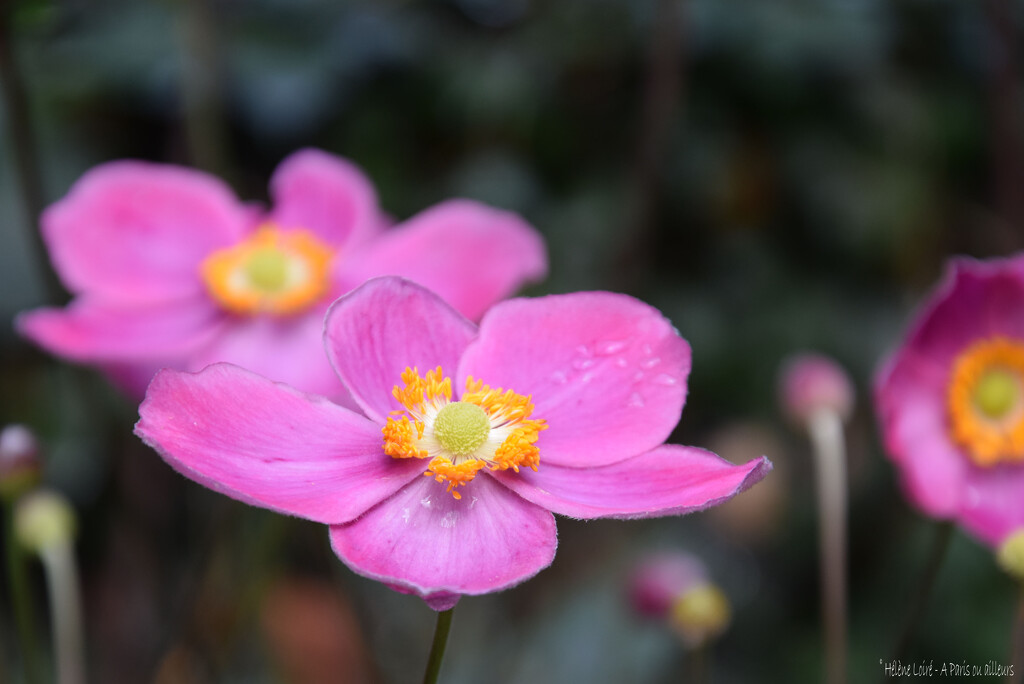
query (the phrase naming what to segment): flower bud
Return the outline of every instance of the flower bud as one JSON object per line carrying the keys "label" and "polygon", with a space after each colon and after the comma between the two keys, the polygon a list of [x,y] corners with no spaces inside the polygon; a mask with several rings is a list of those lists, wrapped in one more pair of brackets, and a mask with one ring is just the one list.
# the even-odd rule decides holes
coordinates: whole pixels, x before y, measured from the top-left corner
{"label": "flower bud", "polygon": [[22,545],[33,552],[38,553],[55,546],[69,544],[75,535],[76,527],[76,517],[73,508],[65,497],[57,492],[46,490],[39,490],[23,497],[16,505],[14,515],[14,527],[17,538]]}
{"label": "flower bud", "polygon": [[0,433],[0,499],[10,502],[38,485],[40,478],[40,468],[38,443],[32,431],[24,425],[15,424],[5,427]]}
{"label": "flower bud", "polygon": [[702,562],[695,557],[681,552],[663,552],[650,555],[638,564],[632,574],[629,583],[629,596],[634,609],[642,615],[655,618],[663,618],[668,617],[673,604],[680,596],[694,586],[706,583],[706,570]]}
{"label": "flower bud", "polygon": [[779,383],[780,400],[785,413],[799,425],[806,425],[815,412],[823,409],[835,411],[844,421],[852,414],[854,399],[854,388],[846,372],[834,361],[820,354],[804,353],[789,358],[783,365],[780,372]]}
{"label": "flower bud", "polygon": [[1024,528],[1020,528],[1005,539],[997,550],[997,563],[1006,572],[1019,581],[1024,582]]}
{"label": "flower bud", "polygon": [[731,618],[731,606],[725,594],[714,584],[704,583],[688,590],[673,602],[670,618],[670,623],[690,647],[698,647],[720,636],[727,628]]}

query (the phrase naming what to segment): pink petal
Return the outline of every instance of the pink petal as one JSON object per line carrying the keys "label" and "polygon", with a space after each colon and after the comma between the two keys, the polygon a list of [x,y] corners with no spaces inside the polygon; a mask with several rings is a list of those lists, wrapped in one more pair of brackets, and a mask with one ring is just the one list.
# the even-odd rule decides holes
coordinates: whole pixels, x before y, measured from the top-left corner
{"label": "pink petal", "polygon": [[383,422],[390,411],[402,408],[392,394],[393,386],[402,384],[401,373],[408,367],[418,368],[422,375],[440,365],[447,374],[454,375],[460,355],[476,332],[475,326],[435,295],[417,284],[398,278],[387,277],[374,279],[334,303],[327,314],[324,341],[330,361],[358,404],[371,419]]}
{"label": "pink petal", "polygon": [[557,543],[554,518],[550,513],[521,499],[485,476],[479,476],[459,490],[463,499],[455,500],[441,485],[424,476],[351,523],[331,527],[332,546],[339,557],[355,572],[432,600],[437,607],[451,606],[453,595],[477,595],[501,590],[524,581],[551,563]]}
{"label": "pink petal", "polygon": [[272,380],[288,384],[304,392],[326,396],[333,399],[345,397],[347,393],[332,368],[324,352],[322,339],[325,308],[320,307],[298,315],[286,317],[265,316],[233,317],[223,334],[191,357],[187,370],[199,370],[212,363],[227,362],[246,368]]}
{"label": "pink petal", "polygon": [[280,163],[271,180],[270,191],[274,204],[271,219],[283,228],[303,228],[311,231],[330,245],[353,249],[374,235],[382,224],[375,191],[371,183],[358,167],[343,159],[315,149],[305,149],[294,153]]}
{"label": "pink petal", "polygon": [[129,303],[190,296],[204,291],[197,267],[206,255],[241,238],[247,228],[247,214],[224,183],[203,173],[179,167],[122,160],[102,165],[86,173],[71,189],[67,196],[47,209],[42,216],[42,229],[55,268],[71,291],[101,296],[114,302]]}
{"label": "pink petal", "polygon": [[987,468],[971,467],[966,476],[967,483],[959,522],[990,547],[997,547],[1009,535],[1024,526],[1024,501],[1021,494],[1024,490],[1024,467],[1016,464]]}
{"label": "pink petal", "polygon": [[649,452],[609,465],[586,468],[577,468],[548,464],[542,459],[537,472],[524,469],[517,474],[510,471],[493,472],[494,477],[525,499],[556,513],[576,518],[646,518],[694,512],[722,503],[760,481],[773,467],[765,457],[737,466],[703,449],[674,445],[663,445]]}
{"label": "pink petal", "polygon": [[113,307],[80,297],[64,308],[41,308],[21,314],[15,322],[20,333],[53,354],[79,362],[149,363],[155,360],[182,359],[199,346],[207,342],[223,329],[226,319],[217,309],[202,299],[197,299],[130,307]]}
{"label": "pink petal", "polygon": [[512,300],[497,305],[483,318],[478,338],[465,350],[458,374],[460,388],[468,375],[489,385],[531,396],[535,406],[533,417],[547,420],[548,429],[541,433],[538,443],[542,463],[566,466],[602,466],[648,451],[663,443],[678,422],[686,394],[686,381],[690,366],[690,347],[658,311],[626,295],[593,292]]}
{"label": "pink petal", "polygon": [[250,504],[328,524],[348,522],[413,480],[422,476],[423,463],[399,461],[383,455],[381,427],[320,397],[307,395],[229,364],[216,364],[197,374],[163,370],[152,380],[134,431],[180,473],[208,487]]}
{"label": "pink petal", "polygon": [[541,279],[548,271],[544,244],[539,235],[517,215],[468,200],[451,200],[430,208],[389,231],[353,259],[339,262],[339,276],[351,288],[372,277],[384,275],[398,275],[416,282],[435,292],[470,319],[477,321],[492,304],[516,292],[525,283]]}

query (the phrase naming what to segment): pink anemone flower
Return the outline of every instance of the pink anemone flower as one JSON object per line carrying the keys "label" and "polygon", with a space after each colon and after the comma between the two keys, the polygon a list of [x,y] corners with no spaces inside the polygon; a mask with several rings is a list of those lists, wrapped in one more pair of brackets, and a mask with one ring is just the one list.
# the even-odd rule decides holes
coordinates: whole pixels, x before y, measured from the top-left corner
{"label": "pink anemone flower", "polygon": [[1024,525],[1024,272],[1019,261],[979,261],[960,259],[953,261],[945,277],[912,325],[907,339],[883,367],[877,378],[875,395],[887,452],[901,471],[903,488],[911,502],[929,516],[957,522],[987,545],[997,546],[1007,535]]}
{"label": "pink anemone flower", "polygon": [[50,352],[73,361],[99,366],[131,395],[141,397],[154,372],[163,366],[195,371],[217,361],[229,361],[312,393],[329,394],[339,389],[320,345],[324,315],[331,301],[372,277],[391,274],[406,277],[433,289],[467,317],[477,320],[489,306],[546,273],[546,253],[540,236],[518,216],[467,200],[448,200],[389,230],[370,182],[354,164],[310,148],[295,153],[282,162],[270,181],[271,210],[265,212],[239,202],[224,182],[196,170],[136,161],[113,161],[90,170],[42,216],[43,233],[54,267],[75,299],[65,308],[42,308],[19,316],[19,332]]}
{"label": "pink anemone flower", "polygon": [[424,598],[434,610],[448,609],[462,596],[495,592],[524,581],[552,562],[556,546],[554,512],[575,518],[642,518],[687,513],[721,503],[760,480],[772,466],[763,456],[739,467],[698,448],[663,444],[681,415],[690,363],[690,347],[656,310],[628,296],[596,292],[509,300],[490,309],[478,328],[437,296],[408,280],[386,277],[372,280],[334,303],[326,318],[325,343],[330,361],[363,413],[359,414],[228,364],[216,364],[196,374],[165,370],[156,375],[140,408],[136,433],[182,475],[241,501],[329,525],[333,550],[354,572]]}

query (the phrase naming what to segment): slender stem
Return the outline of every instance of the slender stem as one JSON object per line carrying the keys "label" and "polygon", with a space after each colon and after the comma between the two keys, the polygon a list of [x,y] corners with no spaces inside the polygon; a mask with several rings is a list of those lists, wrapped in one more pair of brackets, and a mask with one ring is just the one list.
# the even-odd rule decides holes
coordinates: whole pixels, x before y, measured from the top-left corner
{"label": "slender stem", "polygon": [[830,684],[842,684],[846,683],[847,647],[846,568],[847,489],[845,444],[841,417],[835,410],[823,409],[813,413],[808,425],[815,454],[819,524],[820,565],[826,664],[826,681]]}
{"label": "slender stem", "polygon": [[84,650],[80,590],[72,543],[60,543],[41,549],[40,555],[49,587],[52,629],[54,634],[57,684],[85,684]]}
{"label": "slender stem", "polygon": [[36,225],[45,203],[42,178],[39,167],[39,156],[31,120],[28,96],[17,62],[12,37],[10,19],[13,3],[0,2],[0,93],[7,123],[7,139],[11,151],[25,215],[25,221],[50,301],[56,303],[64,300],[64,291],[50,266],[46,248]]}
{"label": "slender stem", "polygon": [[1019,683],[1024,682],[1024,663],[1019,662],[1024,654],[1024,582],[1020,587],[1020,595],[1013,627],[1010,656],[1008,665],[1012,667],[1014,672],[1013,676],[1006,679],[1009,681]]}
{"label": "slender stem", "polygon": [[710,670],[709,663],[710,659],[711,639],[705,639],[703,643],[691,649],[688,654],[689,673],[688,684],[707,684],[710,680],[709,674]]}
{"label": "slender stem", "polygon": [[191,163],[200,168],[223,177],[227,174],[226,127],[222,94],[222,74],[215,17],[209,0],[180,0],[180,28],[182,52],[182,76],[181,85],[183,121]]}
{"label": "slender stem", "polygon": [[437,682],[447,643],[454,608],[438,613],[434,637],[431,650],[423,680],[424,684],[433,684]]}
{"label": "slender stem", "polygon": [[922,617],[939,572],[947,553],[953,530],[953,524],[949,521],[944,521],[938,524],[933,545],[918,586],[918,590],[914,597],[901,633],[891,660],[900,660],[904,659]]}
{"label": "slender stem", "polygon": [[5,508],[5,516],[7,523],[5,538],[9,590],[20,647],[21,659],[25,674],[25,681],[29,684],[40,684],[43,680],[37,655],[31,596],[31,589],[27,572],[26,552],[16,538],[13,523],[13,507],[8,504]]}

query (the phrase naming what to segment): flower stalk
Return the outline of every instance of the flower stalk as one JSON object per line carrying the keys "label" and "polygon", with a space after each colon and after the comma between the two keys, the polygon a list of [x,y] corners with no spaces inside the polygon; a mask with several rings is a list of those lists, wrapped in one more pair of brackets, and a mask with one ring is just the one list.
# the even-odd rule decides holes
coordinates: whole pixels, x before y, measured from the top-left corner
{"label": "flower stalk", "polygon": [[439,673],[443,660],[449,635],[454,607],[447,610],[438,612],[434,637],[423,680],[424,684],[435,684],[438,680]]}
{"label": "flower stalk", "polygon": [[918,588],[910,608],[902,631],[893,654],[893,660],[903,660],[911,643],[922,617],[939,572],[947,553],[953,530],[953,523],[949,521],[943,521],[938,524],[934,541],[926,564],[917,584]]}
{"label": "flower stalk", "polygon": [[846,680],[847,646],[846,556],[847,550],[847,484],[846,457],[842,419],[838,412],[830,408],[822,408],[813,413],[807,423],[814,451],[819,519],[820,570],[823,602],[822,606],[825,638],[826,680],[829,684],[843,684]]}

